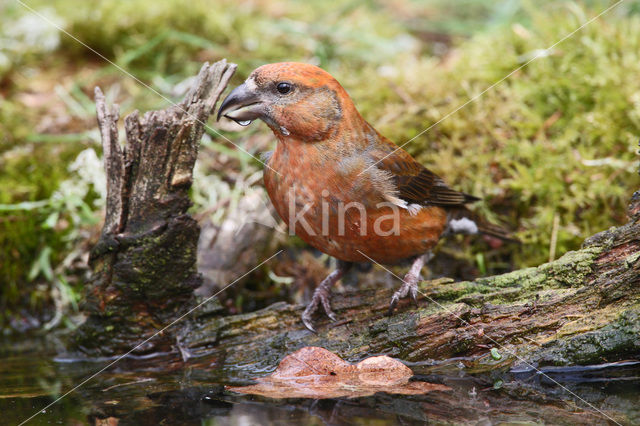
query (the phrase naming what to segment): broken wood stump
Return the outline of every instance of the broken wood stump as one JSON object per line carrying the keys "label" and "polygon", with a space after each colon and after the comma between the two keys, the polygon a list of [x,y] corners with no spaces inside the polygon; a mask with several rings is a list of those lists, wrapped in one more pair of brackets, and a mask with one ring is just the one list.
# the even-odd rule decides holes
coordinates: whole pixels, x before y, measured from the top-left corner
{"label": "broken wood stump", "polygon": [[[147,112],[141,118],[137,110],[125,118],[126,145],[119,145],[117,124],[119,117],[118,105],[108,106],[99,87],[95,89],[97,116],[102,140],[107,181],[106,216],[100,239],[91,252],[92,277],[86,288],[82,309],[88,316],[75,337],[78,348],[88,353],[118,353],[130,349],[196,305],[193,290],[203,282],[196,265],[198,240],[200,231],[198,224],[187,212],[191,204],[188,192],[192,182],[192,174],[198,151],[198,147],[208,119],[237,66],[222,60],[212,65],[206,64],[202,67],[191,89],[180,103],[158,111]],[[136,349],[135,353],[170,350],[176,339],[172,330],[168,330]]]}

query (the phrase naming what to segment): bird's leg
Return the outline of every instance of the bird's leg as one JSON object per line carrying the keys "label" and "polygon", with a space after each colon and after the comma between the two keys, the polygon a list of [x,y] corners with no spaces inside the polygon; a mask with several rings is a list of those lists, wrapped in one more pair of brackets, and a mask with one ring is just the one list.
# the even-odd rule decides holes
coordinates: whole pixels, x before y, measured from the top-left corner
{"label": "bird's leg", "polygon": [[400,299],[406,297],[409,293],[416,305],[417,305],[417,301],[418,283],[420,279],[420,272],[427,259],[428,255],[421,255],[415,258],[408,272],[404,277],[402,286],[393,294],[387,315],[391,315]]}
{"label": "bird's leg", "polygon": [[310,331],[315,332],[315,330],[312,325],[311,317],[321,303],[326,315],[333,321],[337,320],[334,313],[331,309],[329,300],[331,292],[331,287],[349,270],[352,265],[352,263],[339,260],[337,269],[327,276],[316,288],[310,302],[302,315],[302,320],[304,324]]}

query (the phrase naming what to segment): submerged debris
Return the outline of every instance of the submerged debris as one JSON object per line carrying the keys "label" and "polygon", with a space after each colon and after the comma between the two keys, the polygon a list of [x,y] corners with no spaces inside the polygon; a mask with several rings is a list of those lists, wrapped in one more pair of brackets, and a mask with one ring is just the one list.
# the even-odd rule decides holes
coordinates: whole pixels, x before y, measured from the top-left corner
{"label": "submerged debris", "polygon": [[328,350],[318,347],[305,347],[285,357],[271,375],[257,379],[257,384],[243,387],[229,386],[225,389],[240,393],[259,395],[274,398],[304,398],[323,399],[343,397],[360,397],[372,395],[378,392],[412,395],[423,394],[434,391],[450,391],[451,389],[445,385],[414,381],[410,382],[413,372],[401,362],[387,356],[370,357],[356,364],[350,364]]}

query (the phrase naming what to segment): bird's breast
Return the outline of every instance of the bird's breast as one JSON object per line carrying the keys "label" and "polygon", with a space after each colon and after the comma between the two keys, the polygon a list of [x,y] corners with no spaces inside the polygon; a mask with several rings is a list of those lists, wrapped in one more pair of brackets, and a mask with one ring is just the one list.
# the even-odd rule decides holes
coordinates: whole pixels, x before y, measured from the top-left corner
{"label": "bird's breast", "polygon": [[305,146],[279,144],[264,170],[264,181],[267,192],[279,215],[296,235],[319,250],[339,259],[347,261],[367,261],[372,259],[378,262],[390,264],[426,252],[436,244],[446,225],[446,213],[440,207],[425,207],[415,214],[411,214],[407,210],[388,204],[367,178],[359,173],[365,166],[359,166],[357,160],[350,160],[346,166],[344,160],[332,157],[331,153],[324,152],[322,147],[311,145]]}

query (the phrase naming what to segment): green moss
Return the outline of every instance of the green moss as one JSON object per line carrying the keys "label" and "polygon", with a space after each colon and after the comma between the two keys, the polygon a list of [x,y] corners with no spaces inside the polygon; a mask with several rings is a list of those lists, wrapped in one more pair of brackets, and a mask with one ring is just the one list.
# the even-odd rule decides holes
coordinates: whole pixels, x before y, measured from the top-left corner
{"label": "green moss", "polygon": [[[382,57],[407,49],[407,40],[401,37],[406,32],[403,23],[384,13],[377,13],[377,5],[373,2],[361,6],[347,1],[340,5],[317,0],[306,2],[286,2],[279,4],[272,2],[241,3],[231,0],[217,1],[214,8],[207,0],[197,0],[190,2],[187,8],[181,0],[157,2],[138,0],[123,2],[116,0],[81,2],[57,1],[56,13],[66,21],[66,29],[84,43],[140,77],[183,78],[196,72],[203,60],[216,60],[224,56],[241,65],[240,74],[266,62],[289,60],[314,60],[325,66],[341,58],[364,63],[373,61],[380,62]],[[87,49],[72,39],[62,39],[63,47],[70,54],[83,58],[88,53]],[[48,6],[47,1],[33,1],[31,6]]]}
{"label": "green moss", "polygon": [[593,246],[582,250],[569,252],[556,261],[544,264],[537,268],[526,268],[488,278],[479,278],[473,282],[466,281],[453,283],[436,281],[423,283],[423,290],[430,293],[430,297],[442,302],[454,302],[463,303],[475,306],[481,306],[486,303],[504,304],[528,302],[532,294],[541,293],[549,296],[553,294],[566,293],[567,289],[574,289],[581,288],[592,271],[593,262],[602,251],[602,247]]}
{"label": "green moss", "polygon": [[[517,286],[527,290],[564,287],[579,287],[583,285],[585,280],[592,270],[593,262],[597,256],[602,251],[602,247],[592,247],[578,251],[572,251],[568,252],[558,260],[541,265],[537,268],[527,268],[515,271],[491,278],[491,286],[488,288],[503,288]],[[490,283],[487,279],[481,278],[476,281],[479,283]]]}
{"label": "green moss", "polygon": [[640,349],[640,341],[638,337],[640,333],[640,307],[636,306],[621,313],[617,320],[601,329],[557,341],[552,346],[540,350],[531,356],[531,360],[542,365],[598,364],[604,362],[612,362],[624,359],[628,356],[637,353]]}
{"label": "green moss", "polygon": [[[439,123],[435,123],[533,57],[543,48],[550,46],[595,14],[571,4],[529,12],[530,28],[519,26],[502,28],[488,34],[478,35],[461,45],[456,53],[444,64],[429,57],[417,58],[409,55],[390,61],[384,75],[366,70],[347,79],[346,83],[364,114],[382,132],[401,144],[416,136],[405,148],[455,186],[485,199],[476,208],[495,220],[500,214],[517,229],[523,244],[519,247],[505,247],[504,252],[514,252],[515,266],[536,265],[548,260],[555,220],[557,224],[556,254],[578,248],[585,237],[626,220],[624,212],[628,198],[640,183],[635,166],[638,135],[640,131],[640,81],[634,78],[640,71],[640,17],[610,14],[592,23],[550,51],[549,56],[539,58]],[[427,133],[416,135],[434,125]]]}

